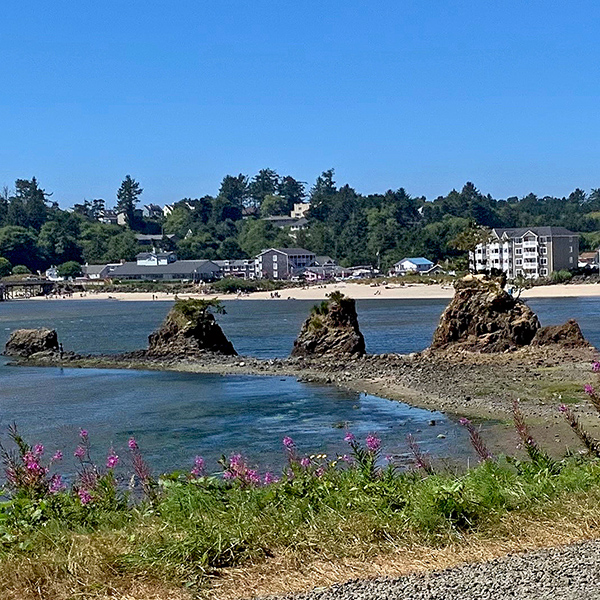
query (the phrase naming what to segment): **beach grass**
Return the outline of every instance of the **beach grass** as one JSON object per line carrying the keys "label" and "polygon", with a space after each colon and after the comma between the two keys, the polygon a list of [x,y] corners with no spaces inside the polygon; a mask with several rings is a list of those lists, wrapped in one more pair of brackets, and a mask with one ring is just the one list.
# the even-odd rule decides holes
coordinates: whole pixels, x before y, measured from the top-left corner
{"label": "beach grass", "polygon": [[[134,503],[130,492],[119,493],[110,500],[97,493],[94,500],[83,504],[80,495],[68,489],[44,498],[20,491],[0,505],[0,588],[4,598],[50,598],[149,597],[179,598],[211,595],[219,587],[225,595],[235,593],[226,583],[230,574],[246,569],[269,571],[273,563],[283,559],[297,565],[315,563],[362,565],[385,556],[396,557],[429,549],[433,556],[444,556],[445,549],[454,548],[460,553],[488,541],[494,549],[508,543],[514,548],[519,526],[544,528],[549,516],[570,523],[571,538],[576,519],[580,538],[593,534],[600,517],[600,461],[572,455],[558,462],[555,469],[534,461],[520,461],[503,457],[482,462],[478,467],[459,473],[445,469],[397,471],[391,466],[372,470],[359,461],[333,465],[334,460],[322,457],[291,465],[280,481],[252,486],[240,479],[176,474],[160,479],[155,496]],[[524,538],[520,547],[529,547],[531,540]],[[539,544],[544,536],[536,535]]]}

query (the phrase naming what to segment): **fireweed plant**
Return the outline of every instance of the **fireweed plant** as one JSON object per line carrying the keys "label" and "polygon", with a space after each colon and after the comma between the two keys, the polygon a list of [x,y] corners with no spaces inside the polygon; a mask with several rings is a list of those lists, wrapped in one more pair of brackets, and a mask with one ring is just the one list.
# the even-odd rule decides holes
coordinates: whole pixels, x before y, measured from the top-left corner
{"label": "fireweed plant", "polygon": [[[573,410],[563,405],[559,409],[586,449],[553,460],[535,440],[517,402],[513,408],[514,423],[525,459],[492,455],[472,421],[461,419],[479,462],[477,466],[460,472],[434,462],[411,435],[407,441],[411,465],[398,464],[393,456],[384,454],[381,440],[374,432],[359,440],[350,430],[343,435],[348,452],[336,455],[306,453],[289,435],[281,440],[286,463],[281,473],[260,470],[240,452],[220,458],[220,472],[210,473],[201,455],[191,459],[188,470],[154,476],[136,439],[130,437],[125,452],[109,448],[101,452],[92,447],[88,431],[81,430],[77,446],[70,450],[79,466],[73,479],[62,478],[59,472],[64,451],[48,452],[41,444],[29,445],[14,426],[9,429],[10,447],[0,447],[4,473],[0,505],[0,566],[23,559],[34,565],[51,560],[54,577],[67,576],[72,570],[72,547],[83,539],[104,541],[98,556],[115,571],[167,579],[194,588],[206,585],[207,577],[222,568],[262,559],[278,551],[293,551],[302,555],[365,556],[414,542],[440,545],[459,542],[468,533],[495,536],[508,513],[523,513],[527,516],[570,513],[570,502],[586,498],[589,506],[596,507],[600,499],[600,442],[587,432]],[[600,396],[591,384],[584,389],[600,413]],[[600,363],[593,363],[593,373],[600,373]]]}

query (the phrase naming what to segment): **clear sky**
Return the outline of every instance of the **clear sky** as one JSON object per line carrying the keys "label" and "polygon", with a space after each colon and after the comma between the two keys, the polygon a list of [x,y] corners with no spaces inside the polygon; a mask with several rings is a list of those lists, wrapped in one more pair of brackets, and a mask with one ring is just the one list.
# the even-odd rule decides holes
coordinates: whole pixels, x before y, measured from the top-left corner
{"label": "clear sky", "polygon": [[564,195],[576,188],[600,188],[600,3],[589,1],[460,1],[254,0],[118,0],[83,1],[2,0],[0,7],[0,185],[12,185],[15,179],[36,176],[63,206],[99,196],[114,204],[116,188],[128,172],[143,184],[143,201],[161,204],[215,192],[224,174],[253,174],[265,166],[311,183],[323,169],[336,168],[336,179],[365,194],[403,186],[412,194],[433,198],[469,181],[496,198],[530,193]]}

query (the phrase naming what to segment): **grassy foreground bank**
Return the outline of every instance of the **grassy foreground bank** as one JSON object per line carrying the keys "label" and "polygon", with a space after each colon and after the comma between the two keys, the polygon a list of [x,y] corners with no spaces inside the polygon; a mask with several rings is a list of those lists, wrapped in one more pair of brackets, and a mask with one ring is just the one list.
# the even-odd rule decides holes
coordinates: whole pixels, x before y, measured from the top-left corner
{"label": "grassy foreground bank", "polygon": [[[74,453],[80,465],[77,477],[67,486],[56,472],[63,455],[58,451],[49,459],[42,445],[31,446],[13,429],[13,446],[2,451],[7,482],[0,510],[0,588],[3,599],[140,598],[245,597],[256,591],[255,581],[269,573],[281,583],[282,570],[303,572],[302,565],[324,563],[355,566],[348,576],[356,575],[356,565],[385,561],[392,565],[403,554],[445,567],[449,550],[462,559],[487,557],[508,548],[514,550],[592,536],[600,523],[600,464],[596,442],[580,430],[587,452],[553,460],[534,441],[516,405],[515,424],[528,459],[492,456],[472,423],[464,420],[480,465],[460,473],[435,465],[410,435],[407,441],[415,466],[409,471],[397,469],[391,457],[383,458],[381,444],[374,434],[359,442],[347,431],[348,455],[336,457],[304,454],[289,437],[282,441],[288,464],[281,476],[257,471],[238,454],[222,459],[219,475],[207,475],[202,457],[196,457],[191,470],[154,478],[135,439],[129,440],[129,457],[119,457],[111,448],[101,466],[93,462],[88,434],[85,430]],[[565,417],[577,428],[576,416],[563,406]],[[304,586],[319,583],[304,570]],[[596,404],[595,390],[590,387],[588,394]],[[260,590],[270,590],[268,580]]]}

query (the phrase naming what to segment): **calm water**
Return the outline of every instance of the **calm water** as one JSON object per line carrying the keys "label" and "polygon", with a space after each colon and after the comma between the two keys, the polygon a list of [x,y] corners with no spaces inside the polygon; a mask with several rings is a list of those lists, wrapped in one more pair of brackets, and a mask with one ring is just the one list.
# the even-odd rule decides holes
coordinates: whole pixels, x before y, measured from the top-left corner
{"label": "calm water", "polygon": [[[79,427],[89,428],[101,459],[110,444],[122,453],[129,435],[136,435],[156,470],[187,468],[186,460],[200,453],[214,466],[219,455],[242,450],[262,465],[276,468],[282,464],[281,437],[291,434],[306,451],[345,452],[342,426],[346,425],[359,435],[377,431],[384,438],[385,452],[403,454],[405,434],[414,432],[425,448],[437,456],[465,458],[468,446],[463,429],[442,415],[370,396],[350,393],[333,387],[303,384],[292,378],[275,378],[125,371],[13,368],[0,363],[0,430],[15,420],[29,439],[42,441],[49,447],[75,448]],[[0,303],[0,346],[4,344],[12,328],[48,326],[57,329],[64,348],[84,353],[120,352],[145,347],[148,334],[158,326],[171,306],[164,302],[64,301]],[[309,301],[228,301],[226,314],[218,319],[239,353],[267,358],[288,356],[294,339],[313,302]],[[446,300],[367,300],[356,302],[369,353],[420,351],[428,345]],[[544,325],[561,323],[572,317],[578,320],[586,336],[600,348],[600,299],[546,299],[529,301]],[[435,428],[426,424],[431,418],[437,421]]]}

